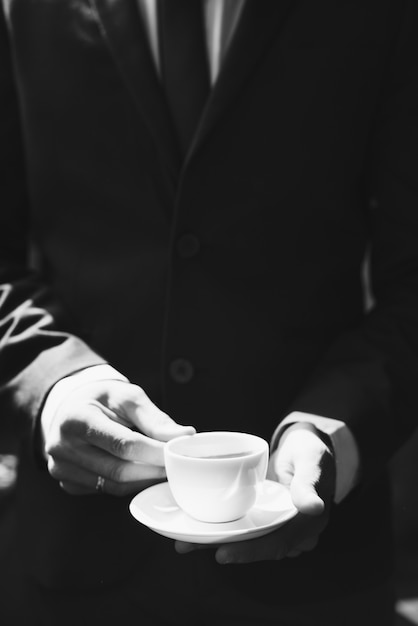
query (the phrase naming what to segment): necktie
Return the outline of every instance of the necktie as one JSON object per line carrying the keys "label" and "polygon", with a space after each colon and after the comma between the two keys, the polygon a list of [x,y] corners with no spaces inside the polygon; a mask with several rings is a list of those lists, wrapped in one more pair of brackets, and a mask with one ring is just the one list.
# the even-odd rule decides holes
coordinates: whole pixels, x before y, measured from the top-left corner
{"label": "necktie", "polygon": [[201,0],[158,0],[158,20],[160,55],[161,79],[177,133],[181,149],[184,155],[189,146],[210,91],[208,62],[205,44],[205,38],[203,18],[203,9]]}

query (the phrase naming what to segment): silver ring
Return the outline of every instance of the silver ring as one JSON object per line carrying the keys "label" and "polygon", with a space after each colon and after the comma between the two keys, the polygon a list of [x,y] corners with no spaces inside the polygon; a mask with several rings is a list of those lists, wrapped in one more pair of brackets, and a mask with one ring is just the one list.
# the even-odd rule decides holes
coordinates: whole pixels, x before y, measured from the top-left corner
{"label": "silver ring", "polygon": [[98,475],[97,480],[95,488],[98,492],[102,493],[104,492],[104,488],[105,480],[102,476]]}

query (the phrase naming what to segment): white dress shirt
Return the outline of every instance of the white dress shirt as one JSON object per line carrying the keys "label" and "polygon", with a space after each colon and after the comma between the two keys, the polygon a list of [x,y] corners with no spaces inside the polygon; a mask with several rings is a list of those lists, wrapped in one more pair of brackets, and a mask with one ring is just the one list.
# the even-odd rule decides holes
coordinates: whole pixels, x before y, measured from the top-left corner
{"label": "white dress shirt", "polygon": [[[238,23],[245,0],[204,0],[204,13],[206,37],[210,76],[212,85],[216,81],[221,65]],[[154,61],[159,72],[160,67],[158,38],[157,13],[157,0],[138,0],[140,10]]]}
{"label": "white dress shirt", "polygon": [[[359,470],[360,460],[357,444],[349,428],[342,421],[299,412],[292,412],[277,428],[272,438],[271,449],[275,448],[282,432],[289,425],[296,422],[309,422],[330,437],[334,450],[336,462],[336,487],[335,502],[341,501],[355,485]],[[238,24],[245,0],[204,0],[205,30],[211,81],[212,86],[217,78],[224,58]],[[47,398],[41,417],[42,432],[47,433],[52,420],[58,407],[72,391],[91,382],[99,380],[120,380],[127,381],[126,377],[109,365],[98,365],[74,374],[56,383]],[[159,71],[159,56],[156,0],[138,0],[140,11],[157,71]]]}

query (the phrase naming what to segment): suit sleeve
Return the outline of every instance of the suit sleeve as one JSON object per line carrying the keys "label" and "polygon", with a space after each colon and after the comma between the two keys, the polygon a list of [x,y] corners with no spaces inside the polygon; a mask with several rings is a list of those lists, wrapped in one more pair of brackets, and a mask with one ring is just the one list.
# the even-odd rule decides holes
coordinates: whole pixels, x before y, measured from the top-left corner
{"label": "suit sleeve", "polygon": [[380,96],[372,144],[369,182],[371,200],[366,214],[370,236],[371,282],[374,304],[361,326],[342,336],[332,346],[290,409],[341,420],[349,426],[359,446],[363,477],[372,477],[412,432],[418,423],[417,389],[418,385],[418,39],[416,35],[418,26],[418,6],[415,1],[401,3],[404,8],[403,19],[389,58]]}
{"label": "suit sleeve", "polygon": [[0,8],[0,266],[0,429],[8,428],[16,431],[34,423],[48,391],[57,380],[80,369],[105,362],[104,360],[73,334],[73,325],[42,274],[29,269],[29,253],[31,234],[30,203],[25,170],[25,162],[17,94],[14,82],[12,58],[4,16]]}

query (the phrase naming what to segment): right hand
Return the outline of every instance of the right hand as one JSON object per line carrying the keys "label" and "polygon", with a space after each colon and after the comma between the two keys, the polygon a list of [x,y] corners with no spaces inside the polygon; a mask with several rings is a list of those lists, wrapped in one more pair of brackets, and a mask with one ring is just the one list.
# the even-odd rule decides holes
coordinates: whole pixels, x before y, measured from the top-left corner
{"label": "right hand", "polygon": [[122,496],[138,492],[149,486],[164,480],[165,474],[163,450],[165,442],[175,437],[194,433],[195,429],[190,426],[181,426],[154,405],[142,389],[130,383],[116,380],[106,380],[86,384],[69,394],[58,407],[47,430],[43,431],[44,445],[50,475],[58,481],[63,489],[70,494],[79,495],[97,493],[96,486],[99,475],[105,479],[103,490],[106,494]]}

